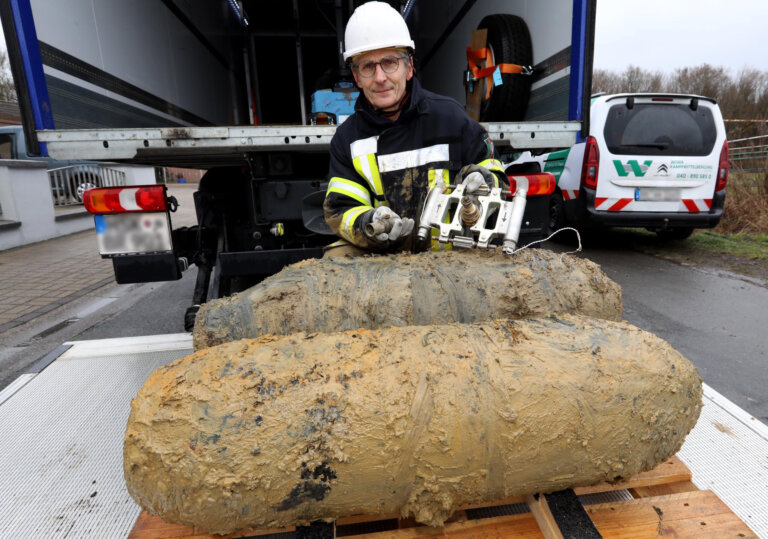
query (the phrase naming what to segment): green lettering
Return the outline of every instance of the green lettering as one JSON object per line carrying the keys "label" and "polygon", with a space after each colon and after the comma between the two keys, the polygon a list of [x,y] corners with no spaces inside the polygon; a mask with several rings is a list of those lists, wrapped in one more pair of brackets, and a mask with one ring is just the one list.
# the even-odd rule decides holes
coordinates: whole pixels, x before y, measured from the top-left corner
{"label": "green lettering", "polygon": [[652,160],[645,160],[642,165],[636,160],[630,160],[625,164],[618,160],[612,160],[615,168],[620,177],[624,177],[628,176],[630,171],[637,177],[643,177],[653,162]]}

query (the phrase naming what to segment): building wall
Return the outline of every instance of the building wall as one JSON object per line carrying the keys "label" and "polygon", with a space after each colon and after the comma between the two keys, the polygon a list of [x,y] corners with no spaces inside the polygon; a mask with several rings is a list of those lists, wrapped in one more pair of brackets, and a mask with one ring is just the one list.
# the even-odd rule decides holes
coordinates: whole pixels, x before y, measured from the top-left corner
{"label": "building wall", "polygon": [[14,102],[0,101],[0,126],[21,125],[21,118],[18,103]]}
{"label": "building wall", "polygon": [[[44,162],[21,160],[0,160],[0,251],[75,233],[94,228],[93,216],[86,211],[82,205],[55,208],[48,173]],[[113,167],[126,173],[125,185],[139,185],[156,184],[153,167],[122,165]]]}

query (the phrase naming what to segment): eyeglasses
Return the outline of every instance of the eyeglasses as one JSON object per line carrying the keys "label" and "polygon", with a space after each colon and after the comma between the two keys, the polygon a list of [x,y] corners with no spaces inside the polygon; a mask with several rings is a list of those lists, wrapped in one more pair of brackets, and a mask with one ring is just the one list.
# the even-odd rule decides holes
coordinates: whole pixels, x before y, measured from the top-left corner
{"label": "eyeglasses", "polygon": [[365,78],[369,78],[375,75],[376,71],[376,66],[380,65],[384,73],[390,74],[395,72],[399,67],[399,61],[408,59],[408,56],[386,56],[377,62],[367,61],[353,66],[359,75]]}

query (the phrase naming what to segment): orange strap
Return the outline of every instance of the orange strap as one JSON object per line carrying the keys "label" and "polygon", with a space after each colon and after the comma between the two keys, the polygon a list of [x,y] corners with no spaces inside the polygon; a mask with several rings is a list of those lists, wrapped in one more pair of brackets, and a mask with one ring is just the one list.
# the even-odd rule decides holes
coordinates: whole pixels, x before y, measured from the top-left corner
{"label": "orange strap", "polygon": [[467,59],[469,67],[474,79],[479,79],[491,77],[496,69],[498,68],[501,73],[512,74],[518,74],[523,73],[524,67],[520,65],[504,63],[490,66],[480,69],[477,62],[485,59],[489,56],[489,52],[488,48],[474,49],[467,45]]}

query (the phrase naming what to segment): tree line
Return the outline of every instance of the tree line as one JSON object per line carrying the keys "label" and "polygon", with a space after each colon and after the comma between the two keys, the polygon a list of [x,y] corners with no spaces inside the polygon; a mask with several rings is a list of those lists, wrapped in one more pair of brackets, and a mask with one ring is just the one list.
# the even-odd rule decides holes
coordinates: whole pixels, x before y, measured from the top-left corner
{"label": "tree line", "polygon": [[745,68],[733,74],[726,67],[703,64],[698,66],[678,69],[671,73],[643,69],[635,66],[630,66],[622,72],[595,70],[593,74],[592,85],[593,92],[619,93],[624,92],[663,92],[693,94],[714,98],[717,102],[726,121],[726,128],[729,140],[739,139],[768,134],[768,72],[750,68]]}
{"label": "tree line", "polygon": [[0,51],[0,101],[6,101],[15,102],[17,99],[14,83],[9,67],[7,53],[4,51]]}

